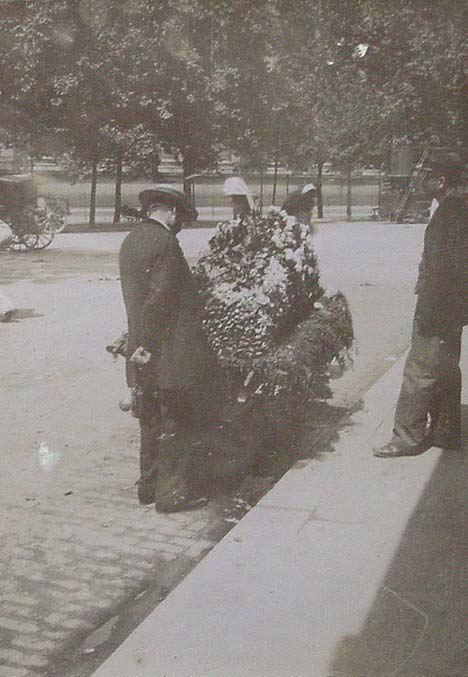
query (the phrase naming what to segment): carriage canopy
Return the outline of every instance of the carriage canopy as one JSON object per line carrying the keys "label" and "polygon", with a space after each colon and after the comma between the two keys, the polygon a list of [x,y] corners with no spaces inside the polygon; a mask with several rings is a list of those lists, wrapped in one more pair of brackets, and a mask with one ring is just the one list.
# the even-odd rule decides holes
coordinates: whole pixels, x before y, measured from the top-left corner
{"label": "carriage canopy", "polygon": [[29,175],[4,175],[0,177],[0,204],[6,207],[21,207],[35,203],[37,196],[37,189],[33,177]]}

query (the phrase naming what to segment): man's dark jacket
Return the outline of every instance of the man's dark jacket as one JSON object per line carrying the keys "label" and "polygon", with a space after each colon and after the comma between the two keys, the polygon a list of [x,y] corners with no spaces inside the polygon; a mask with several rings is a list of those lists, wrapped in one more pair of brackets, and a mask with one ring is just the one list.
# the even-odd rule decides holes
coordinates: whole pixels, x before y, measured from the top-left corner
{"label": "man's dark jacket", "polygon": [[204,389],[206,382],[211,380],[216,366],[215,358],[204,337],[201,319],[201,307],[192,274],[175,235],[158,222],[147,220],[138,225],[126,238],[121,246],[119,258],[121,284],[128,322],[127,379],[129,387],[137,383],[137,372],[128,359],[139,345],[152,353],[152,359],[147,373],[157,389],[174,391],[183,390],[198,392]]}
{"label": "man's dark jacket", "polygon": [[441,202],[432,216],[426,229],[424,240],[424,247],[416,290],[418,297],[416,316],[427,334],[439,335],[450,329],[468,324],[468,205],[463,197],[455,194],[449,194]]}

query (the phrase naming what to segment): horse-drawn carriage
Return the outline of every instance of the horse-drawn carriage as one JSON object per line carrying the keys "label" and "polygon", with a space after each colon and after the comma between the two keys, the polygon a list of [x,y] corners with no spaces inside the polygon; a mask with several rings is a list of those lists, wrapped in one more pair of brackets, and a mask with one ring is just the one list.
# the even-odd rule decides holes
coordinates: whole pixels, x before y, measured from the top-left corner
{"label": "horse-drawn carriage", "polygon": [[66,201],[51,195],[39,195],[33,178],[28,175],[16,175],[14,176],[0,176],[0,219],[10,227],[11,233],[10,237],[2,244],[4,248],[16,251],[22,251],[42,249],[50,245],[56,233],[61,232],[65,226],[69,209]]}

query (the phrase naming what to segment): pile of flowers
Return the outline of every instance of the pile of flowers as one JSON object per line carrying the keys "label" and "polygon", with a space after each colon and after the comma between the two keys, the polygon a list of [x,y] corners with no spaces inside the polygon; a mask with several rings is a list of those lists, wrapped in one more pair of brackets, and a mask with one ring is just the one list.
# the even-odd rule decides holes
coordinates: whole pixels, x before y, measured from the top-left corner
{"label": "pile of flowers", "polygon": [[271,209],[265,217],[254,217],[219,224],[208,250],[200,259],[195,270],[204,304],[204,324],[208,338],[222,365],[227,369],[248,377],[258,392],[270,397],[294,392],[303,398],[326,397],[330,363],[337,362],[343,367],[349,360],[349,352],[353,343],[352,321],[345,298],[340,292],[328,297],[320,285],[319,268],[312,244],[312,229],[283,212]]}

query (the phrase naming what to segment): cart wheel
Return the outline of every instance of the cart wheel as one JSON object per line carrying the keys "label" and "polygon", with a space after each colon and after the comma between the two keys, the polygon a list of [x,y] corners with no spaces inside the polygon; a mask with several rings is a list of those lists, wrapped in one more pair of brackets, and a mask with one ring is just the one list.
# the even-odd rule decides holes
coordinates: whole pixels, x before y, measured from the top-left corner
{"label": "cart wheel", "polygon": [[56,213],[53,217],[56,225],[55,229],[55,233],[61,233],[66,228],[68,221],[67,214],[65,213]]}
{"label": "cart wheel", "polygon": [[22,238],[24,243],[28,249],[43,249],[50,245],[55,235],[56,230],[52,215],[48,209],[39,211],[35,210],[33,214],[33,219],[34,225],[33,232],[22,235]]}
{"label": "cart wheel", "polygon": [[38,197],[37,204],[39,207],[47,212],[48,218],[53,227],[55,233],[61,233],[65,228],[68,222],[68,215],[70,211],[68,200],[62,198],[58,198],[52,195],[44,195]]}
{"label": "cart wheel", "polygon": [[28,248],[37,250],[39,249],[43,249],[50,245],[54,238],[56,230],[51,216],[42,217],[36,218],[36,225],[35,232],[27,235],[23,236],[23,240]]}
{"label": "cart wheel", "polygon": [[41,232],[31,233],[17,234],[13,236],[10,246],[11,250],[23,252],[30,250],[36,250],[43,249],[50,245],[56,232],[52,229],[48,229],[47,223]]}
{"label": "cart wheel", "polygon": [[26,250],[31,250],[36,249],[36,243],[37,245],[39,234],[29,233],[21,236],[22,243],[24,246]]}
{"label": "cart wheel", "polygon": [[26,252],[29,248],[24,241],[24,237],[29,237],[27,236],[13,234],[9,242],[8,247],[9,250],[19,252]]}
{"label": "cart wheel", "polygon": [[44,231],[38,234],[25,236],[30,239],[27,245],[29,249],[43,249],[50,245],[54,238],[56,230],[49,230],[45,229]]}

